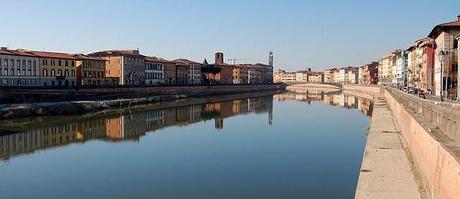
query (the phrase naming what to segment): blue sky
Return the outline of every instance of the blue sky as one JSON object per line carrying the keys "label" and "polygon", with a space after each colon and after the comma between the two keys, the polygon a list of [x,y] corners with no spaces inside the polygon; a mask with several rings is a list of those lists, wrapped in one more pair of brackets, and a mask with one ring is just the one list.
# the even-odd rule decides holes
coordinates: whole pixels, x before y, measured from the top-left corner
{"label": "blue sky", "polygon": [[267,62],[269,50],[274,50],[276,69],[281,68],[291,70],[301,69],[308,66],[318,70],[332,66],[359,65],[375,60],[393,49],[408,47],[416,40],[427,35],[433,26],[442,22],[453,21],[460,12],[460,0],[385,0],[379,1],[359,0],[264,0],[229,0],[225,1],[207,0],[118,0],[82,0],[78,1],[56,0],[0,0],[1,9],[0,16],[0,46],[7,46],[14,49],[19,48],[77,53],[88,53],[94,51],[108,49],[140,49],[142,54],[161,56],[169,59],[178,58],[189,58],[200,62],[205,58],[213,62],[214,51],[224,51],[225,59],[238,58],[248,62]]}

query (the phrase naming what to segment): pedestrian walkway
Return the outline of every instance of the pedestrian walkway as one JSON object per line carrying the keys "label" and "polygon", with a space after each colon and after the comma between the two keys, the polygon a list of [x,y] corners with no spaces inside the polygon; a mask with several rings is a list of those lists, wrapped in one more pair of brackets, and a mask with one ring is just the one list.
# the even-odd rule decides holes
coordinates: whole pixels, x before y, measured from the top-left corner
{"label": "pedestrian walkway", "polygon": [[355,199],[362,199],[366,198],[378,199],[380,198],[385,199],[393,198],[416,199],[421,198],[415,178],[411,169],[410,163],[404,149],[400,132],[393,118],[391,111],[388,107],[384,97],[379,95],[374,104],[373,114],[368,134],[367,141],[356,192]]}

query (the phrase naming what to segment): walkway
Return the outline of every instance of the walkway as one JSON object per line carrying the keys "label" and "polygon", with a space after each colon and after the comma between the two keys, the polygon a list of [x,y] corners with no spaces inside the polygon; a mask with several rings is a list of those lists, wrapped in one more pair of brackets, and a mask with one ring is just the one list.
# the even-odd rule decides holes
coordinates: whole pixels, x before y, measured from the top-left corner
{"label": "walkway", "polygon": [[384,96],[380,96],[375,99],[373,114],[369,131],[363,160],[355,197],[356,199],[369,198],[375,199],[382,198],[382,199],[395,198],[416,199],[421,198],[414,176],[411,169],[410,163],[403,147],[401,134],[393,119],[391,111],[387,106]]}

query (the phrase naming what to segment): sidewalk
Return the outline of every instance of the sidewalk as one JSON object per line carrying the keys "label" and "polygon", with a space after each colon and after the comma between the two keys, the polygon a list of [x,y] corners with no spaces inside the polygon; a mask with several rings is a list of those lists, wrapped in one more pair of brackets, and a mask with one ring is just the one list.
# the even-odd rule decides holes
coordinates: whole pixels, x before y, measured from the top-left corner
{"label": "sidewalk", "polygon": [[369,198],[376,199],[402,198],[409,199],[413,198],[417,199],[421,198],[418,187],[411,169],[410,163],[402,144],[400,131],[393,120],[392,112],[387,106],[386,102],[383,96],[378,96],[375,101],[373,114],[368,134],[366,146],[355,196],[356,199],[365,199]]}

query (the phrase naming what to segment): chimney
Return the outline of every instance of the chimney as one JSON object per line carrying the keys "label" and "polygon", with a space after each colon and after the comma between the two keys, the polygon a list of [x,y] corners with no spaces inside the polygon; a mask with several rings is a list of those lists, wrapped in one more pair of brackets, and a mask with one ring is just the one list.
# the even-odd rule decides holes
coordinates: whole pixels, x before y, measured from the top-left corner
{"label": "chimney", "polygon": [[0,49],[3,50],[8,50],[8,48],[6,47],[1,47]]}
{"label": "chimney", "polygon": [[218,64],[223,64],[224,62],[224,54],[222,52],[219,52],[215,53],[215,63]]}

